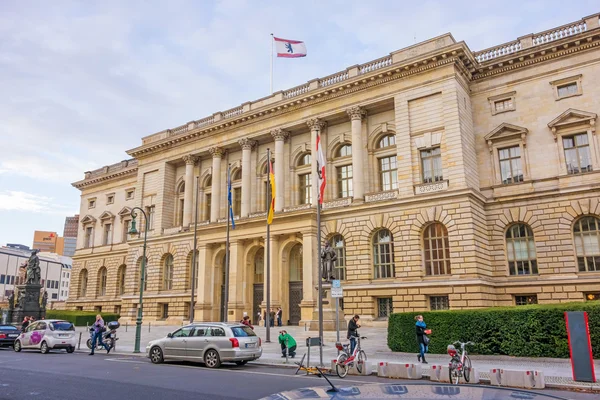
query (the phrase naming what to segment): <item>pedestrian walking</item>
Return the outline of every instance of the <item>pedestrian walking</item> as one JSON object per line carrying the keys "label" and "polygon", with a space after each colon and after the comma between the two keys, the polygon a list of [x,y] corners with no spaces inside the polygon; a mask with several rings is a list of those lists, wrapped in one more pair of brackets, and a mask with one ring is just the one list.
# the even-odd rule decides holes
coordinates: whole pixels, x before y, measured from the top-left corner
{"label": "pedestrian walking", "polygon": [[269,324],[270,322],[270,327],[274,327],[275,315],[275,311],[272,309],[271,308],[269,315],[269,320],[270,318]]}
{"label": "pedestrian walking", "polygon": [[93,325],[94,331],[94,335],[93,335],[91,351],[88,355],[94,355],[94,351],[96,347],[98,340],[106,350],[109,355],[111,348],[102,340],[102,336],[104,331],[104,322],[100,314],[96,315],[96,320]]}
{"label": "pedestrian walking", "polygon": [[416,334],[417,342],[419,346],[419,350],[418,361],[419,361],[425,364],[429,364],[428,363],[425,358],[425,355],[428,351],[428,345],[431,339],[427,336],[431,331],[427,329],[426,323],[425,323],[422,315],[418,315],[415,317],[416,321]]}
{"label": "pedestrian walking", "polygon": [[286,358],[286,350],[289,357],[295,358],[297,344],[294,338],[285,330],[281,330],[278,339],[279,344],[280,342],[282,353],[282,358]]}
{"label": "pedestrian walking", "polygon": [[249,316],[245,315],[241,321],[240,322],[240,323],[250,327],[252,329],[254,329],[250,322]]}
{"label": "pedestrian walking", "polygon": [[350,341],[351,346],[351,350],[350,354],[353,354],[354,350],[356,346],[356,337],[358,337],[358,333],[357,329],[361,326],[358,322],[360,317],[357,313],[349,322],[348,325],[347,337]]}
{"label": "pedestrian walking", "polygon": [[276,313],[276,315],[278,327],[281,327],[282,325],[282,311],[281,307],[279,307]]}

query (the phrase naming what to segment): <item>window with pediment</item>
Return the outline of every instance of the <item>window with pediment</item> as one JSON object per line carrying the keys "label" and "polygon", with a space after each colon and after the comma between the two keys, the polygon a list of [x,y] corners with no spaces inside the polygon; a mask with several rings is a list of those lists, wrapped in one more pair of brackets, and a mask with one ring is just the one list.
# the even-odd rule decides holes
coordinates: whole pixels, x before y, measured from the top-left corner
{"label": "window with pediment", "polygon": [[506,185],[518,183],[529,180],[529,173],[527,151],[527,140],[528,129],[507,123],[503,123],[495,129],[485,136],[490,154],[492,177],[492,185]]}
{"label": "window with pediment", "polygon": [[548,124],[558,148],[559,158],[559,167],[560,175],[573,175],[580,174],[600,169],[598,157],[595,150],[596,149],[595,140],[596,142],[595,127],[597,114],[580,110],[568,109]]}

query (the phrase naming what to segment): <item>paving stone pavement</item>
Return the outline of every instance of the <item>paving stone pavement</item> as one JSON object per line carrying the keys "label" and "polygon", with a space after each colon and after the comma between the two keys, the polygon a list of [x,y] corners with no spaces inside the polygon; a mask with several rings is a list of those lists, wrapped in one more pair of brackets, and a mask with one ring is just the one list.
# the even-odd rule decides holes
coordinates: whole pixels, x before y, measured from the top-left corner
{"label": "paving stone pavement", "polygon": [[[494,368],[524,370],[535,370],[544,372],[547,386],[572,387],[600,390],[600,384],[573,382],[571,365],[569,359],[531,358],[500,356],[489,356],[471,355],[473,366],[479,370],[483,381],[489,380],[489,371]],[[263,354],[259,361],[266,364],[286,366],[295,366],[294,362],[299,360],[307,351],[305,338],[318,336],[318,332],[308,330],[302,326],[287,326],[282,328],[276,327],[270,329],[270,343],[266,343],[266,329],[262,327],[255,327],[255,331],[263,341]],[[365,327],[360,329],[360,335],[368,337],[360,343],[367,354],[369,360],[375,362],[417,362],[417,354],[413,353],[392,352],[387,345],[387,328]],[[141,352],[144,353],[146,345],[149,341],[164,337],[169,333],[179,328],[178,326],[163,326],[144,323],[141,332]],[[135,336],[135,325],[122,325],[119,329],[117,334],[119,338],[116,348],[117,353],[131,354],[134,350]],[[281,350],[277,340],[279,329],[286,329],[296,340],[298,344],[296,359],[289,359],[286,364],[286,359],[281,357]],[[336,358],[338,353],[335,347],[336,337],[336,332],[324,332],[324,338],[323,361],[325,366],[330,365],[331,360]],[[448,355],[427,354],[428,365],[423,365],[423,374],[429,376],[429,366],[437,364],[446,364],[448,360]],[[85,343],[89,335],[85,327],[77,327],[78,331],[82,332],[81,350],[87,350]],[[318,348],[311,348],[311,365],[319,361],[319,353]],[[598,381],[600,381],[600,360],[595,360],[595,368]],[[342,341],[347,343],[345,330],[339,334]]]}

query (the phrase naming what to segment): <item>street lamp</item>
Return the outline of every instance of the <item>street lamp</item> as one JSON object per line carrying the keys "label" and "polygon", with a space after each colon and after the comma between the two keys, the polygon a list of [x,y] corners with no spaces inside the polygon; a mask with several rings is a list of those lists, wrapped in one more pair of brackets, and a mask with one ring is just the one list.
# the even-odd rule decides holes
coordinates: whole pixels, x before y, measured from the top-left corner
{"label": "street lamp", "polygon": [[138,311],[136,322],[135,344],[134,353],[140,353],[141,328],[142,324],[143,298],[144,285],[145,281],[146,248],[147,232],[149,228],[149,222],[146,213],[139,207],[134,207],[131,212],[132,218],[131,227],[128,233],[132,235],[136,235],[139,233],[136,228],[136,219],[137,215],[134,211],[137,209],[143,214],[145,222],[143,250],[143,254],[141,263],[140,280],[140,289]]}

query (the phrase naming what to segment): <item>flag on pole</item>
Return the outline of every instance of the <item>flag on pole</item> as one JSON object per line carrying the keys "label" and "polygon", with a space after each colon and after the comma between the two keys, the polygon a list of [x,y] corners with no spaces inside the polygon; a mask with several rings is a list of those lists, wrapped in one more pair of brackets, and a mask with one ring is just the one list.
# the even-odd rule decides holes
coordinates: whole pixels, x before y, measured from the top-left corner
{"label": "flag on pole", "polygon": [[231,179],[231,175],[230,166],[228,169],[228,202],[229,212],[231,223],[232,229],[236,229],[235,228],[234,216],[232,206],[232,190]]}
{"label": "flag on pole", "polygon": [[317,171],[318,177],[319,199],[319,203],[323,204],[325,186],[326,184],[326,160],[323,154],[322,150],[320,132],[317,135],[316,143],[317,147]]}
{"label": "flag on pole", "polygon": [[277,57],[294,58],[300,57],[304,57],[307,55],[307,51],[305,43],[301,41],[294,40],[290,40],[274,37],[273,37],[275,44],[277,53]]}
{"label": "flag on pole", "polygon": [[271,199],[270,204],[268,212],[267,222],[269,225],[272,223],[274,215],[275,197],[276,193],[275,182],[275,178],[273,170],[273,168],[271,160],[269,160],[269,182],[271,190],[270,189]]}

